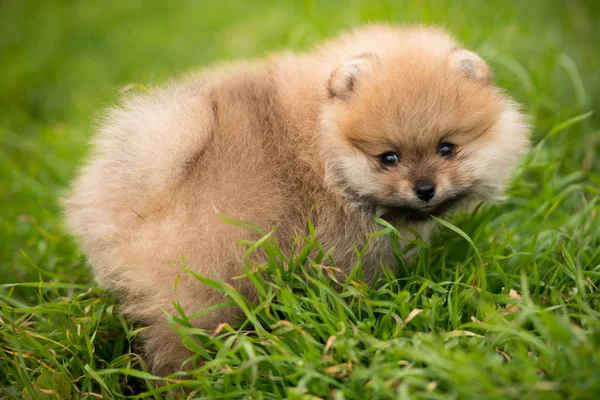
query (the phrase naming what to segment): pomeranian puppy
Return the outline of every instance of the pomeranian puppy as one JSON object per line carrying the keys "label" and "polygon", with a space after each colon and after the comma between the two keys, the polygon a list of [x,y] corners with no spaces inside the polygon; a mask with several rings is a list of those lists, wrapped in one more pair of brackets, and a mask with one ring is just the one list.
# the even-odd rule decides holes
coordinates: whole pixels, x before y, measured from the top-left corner
{"label": "pomeranian puppy", "polygon": [[[380,216],[402,229],[407,226],[427,240],[433,227],[431,216],[445,216],[462,205],[499,198],[512,172],[527,148],[527,127],[518,106],[492,82],[490,67],[476,54],[463,48],[446,32],[437,28],[376,25],[361,28],[322,45],[308,54],[278,54],[261,61],[221,66],[144,94],[129,95],[120,107],[109,110],[101,124],[93,155],[78,176],[65,203],[68,227],[78,239],[101,284],[121,295],[124,313],[149,327],[144,332],[146,358],[158,374],[178,370],[190,354],[167,323],[164,311],[174,313],[172,303],[177,300],[188,315],[224,300],[220,295],[181,271],[182,256],[187,267],[209,277],[218,276],[252,299],[252,286],[246,279],[231,279],[242,274],[242,250],[239,240],[252,237],[247,230],[224,222],[219,215],[254,223],[268,231],[277,225],[276,238],[283,249],[291,249],[294,237],[306,234],[306,222],[310,212],[319,240],[325,248],[331,248],[338,267],[347,271],[355,262],[354,248],[365,243],[368,234],[382,229],[372,216]],[[389,238],[371,238],[362,262],[366,279],[371,278],[381,265],[395,262]],[[209,330],[235,317],[233,311],[220,308],[194,320],[195,325]]]}

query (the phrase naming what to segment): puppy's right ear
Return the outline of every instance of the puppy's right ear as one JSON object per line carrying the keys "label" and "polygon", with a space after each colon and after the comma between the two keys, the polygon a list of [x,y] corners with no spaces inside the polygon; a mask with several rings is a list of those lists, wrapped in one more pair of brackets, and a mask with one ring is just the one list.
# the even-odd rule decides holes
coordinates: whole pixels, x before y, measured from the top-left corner
{"label": "puppy's right ear", "polygon": [[367,53],[354,57],[344,62],[333,71],[327,83],[327,88],[330,98],[338,98],[344,101],[350,99],[357,85],[362,77],[373,69],[378,60],[376,56],[370,53]]}
{"label": "puppy's right ear", "polygon": [[454,68],[464,76],[469,79],[482,82],[482,83],[487,84],[491,82],[492,76],[492,71],[488,64],[477,54],[464,49],[455,49],[451,56],[451,61]]}

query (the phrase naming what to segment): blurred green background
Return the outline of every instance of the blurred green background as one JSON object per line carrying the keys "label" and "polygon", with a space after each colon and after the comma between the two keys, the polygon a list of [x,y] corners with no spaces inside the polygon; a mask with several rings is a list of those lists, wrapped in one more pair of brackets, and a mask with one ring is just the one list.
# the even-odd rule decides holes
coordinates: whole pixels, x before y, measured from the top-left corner
{"label": "blurred green background", "polygon": [[[80,274],[86,279],[87,270],[80,268],[81,258],[73,257],[75,248],[61,230],[60,211],[57,200],[88,150],[95,120],[103,109],[118,100],[121,89],[131,83],[154,84],[219,61],[258,57],[282,49],[305,49],[319,41],[358,24],[376,22],[440,24],[446,27],[470,48],[480,52],[494,68],[497,82],[523,104],[534,125],[534,139],[548,132],[556,123],[589,110],[597,110],[600,103],[600,8],[597,1],[338,1],[183,1],[101,0],[97,1],[23,0],[3,0],[0,7],[0,283],[29,280],[38,277],[32,264],[52,270],[59,264],[76,282]],[[599,119],[597,115],[584,122],[583,133],[576,140],[566,135],[554,141],[546,155],[562,159],[564,171],[585,167],[598,171]]]}
{"label": "blurred green background", "polygon": [[[156,84],[215,62],[258,57],[283,49],[306,49],[340,31],[366,22],[442,24],[469,47],[483,55],[494,69],[496,81],[524,106],[534,128],[533,140],[537,142],[560,123],[575,116],[600,109],[600,2],[595,0],[535,1],[282,1],[97,0],[93,1],[29,0],[0,0],[0,284],[53,279],[78,285],[54,297],[21,287],[0,291],[0,307],[5,300],[21,312],[46,300],[78,295],[93,283],[83,258],[62,228],[59,198],[88,151],[95,121],[103,109],[117,101],[122,90],[132,84]],[[510,239],[529,238],[533,229],[579,238],[569,251],[585,253],[582,243],[599,244],[600,232],[596,227],[592,235],[579,229],[576,215],[588,220],[588,213],[577,214],[586,202],[582,187],[600,187],[600,114],[595,114],[566,131],[554,133],[529,165],[525,180],[516,189],[513,202],[521,207],[505,218],[511,226]],[[566,201],[554,204],[554,199],[567,184],[575,182],[581,186],[565,195]],[[486,232],[481,242],[494,241],[494,233]],[[503,232],[504,224],[496,224],[493,232]],[[540,247],[534,239],[526,250]],[[589,260],[599,255],[591,248]],[[534,212],[541,209],[543,218]]]}

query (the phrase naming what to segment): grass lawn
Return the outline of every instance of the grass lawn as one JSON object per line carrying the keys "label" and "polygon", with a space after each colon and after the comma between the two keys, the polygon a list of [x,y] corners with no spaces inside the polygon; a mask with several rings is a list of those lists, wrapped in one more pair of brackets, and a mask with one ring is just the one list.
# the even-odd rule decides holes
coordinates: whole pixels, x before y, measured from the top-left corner
{"label": "grass lawn", "polygon": [[[600,7],[596,1],[409,1],[283,2],[97,0],[93,1],[5,0],[0,3],[0,399],[153,398],[191,396],[202,398],[401,399],[600,399],[600,113],[600,58]],[[347,280],[336,283],[300,248],[291,260],[283,259],[272,240],[258,242],[271,256],[271,264],[251,267],[264,273],[264,278],[252,275],[261,295],[259,303],[251,305],[221,282],[209,282],[246,310],[247,323],[240,327],[221,326],[217,333],[191,329],[186,316],[168,316],[182,337],[205,363],[190,376],[176,375],[162,381],[150,374],[138,354],[134,339],[139,330],[121,317],[115,299],[95,285],[85,260],[63,228],[58,199],[86,155],[96,116],[107,105],[115,102],[126,85],[155,83],[218,61],[262,56],[282,48],[303,49],[350,26],[371,21],[437,23],[447,27],[492,64],[496,81],[524,105],[534,127],[534,147],[513,182],[507,201],[441,222],[432,245],[416,244],[420,253],[413,264],[390,272],[372,288],[360,282],[360,262]],[[202,338],[209,344],[199,347],[190,337]],[[397,235],[391,228],[382,225],[382,234]]]}

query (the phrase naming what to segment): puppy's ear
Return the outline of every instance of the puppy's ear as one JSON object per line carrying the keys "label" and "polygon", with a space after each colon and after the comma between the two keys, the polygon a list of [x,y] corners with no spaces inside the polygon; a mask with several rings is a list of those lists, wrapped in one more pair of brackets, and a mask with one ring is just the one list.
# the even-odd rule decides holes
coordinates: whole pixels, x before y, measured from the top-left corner
{"label": "puppy's ear", "polygon": [[491,82],[492,78],[492,73],[491,69],[485,61],[480,56],[473,52],[463,49],[455,49],[451,56],[451,64],[453,68],[467,78],[481,82],[486,84]]}
{"label": "puppy's ear", "polygon": [[327,83],[327,88],[330,98],[338,98],[342,100],[346,100],[350,99],[357,85],[361,79],[373,69],[378,60],[376,56],[370,53],[367,53],[354,57],[344,62],[333,71]]}

